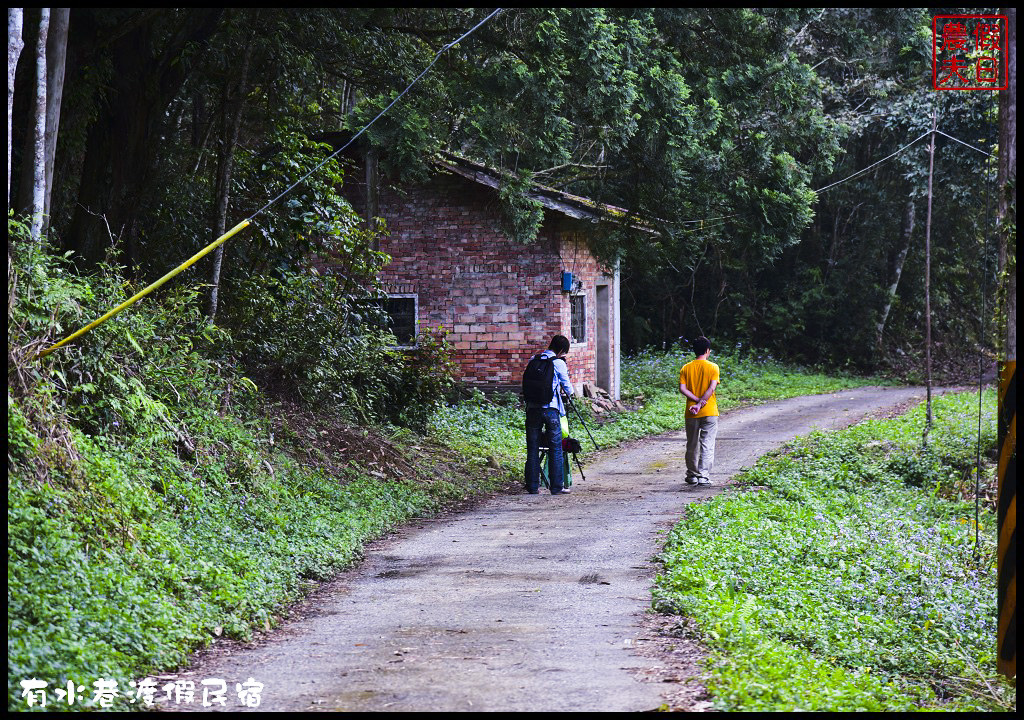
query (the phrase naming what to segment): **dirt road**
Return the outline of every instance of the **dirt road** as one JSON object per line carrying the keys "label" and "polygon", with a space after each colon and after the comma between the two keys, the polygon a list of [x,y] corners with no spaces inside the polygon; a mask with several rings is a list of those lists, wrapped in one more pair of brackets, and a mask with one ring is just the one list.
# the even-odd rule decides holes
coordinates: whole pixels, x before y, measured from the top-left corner
{"label": "dirt road", "polygon": [[[570,495],[497,496],[470,512],[433,522],[421,521],[369,549],[365,561],[315,596],[294,619],[250,648],[225,643],[202,655],[179,679],[225,679],[230,689],[226,710],[238,710],[235,684],[251,678],[262,684],[259,711],[643,711],[661,707],[672,683],[641,681],[657,674],[659,661],[635,651],[657,566],[653,559],[686,504],[719,493],[730,477],[764,453],[809,430],[840,428],[878,411],[924,397],[923,389],[866,388],[829,395],[803,397],[728,413],[720,421],[713,487],[684,486],[684,434],[665,435],[594,456]],[[203,710],[195,705],[166,705],[167,710]]]}

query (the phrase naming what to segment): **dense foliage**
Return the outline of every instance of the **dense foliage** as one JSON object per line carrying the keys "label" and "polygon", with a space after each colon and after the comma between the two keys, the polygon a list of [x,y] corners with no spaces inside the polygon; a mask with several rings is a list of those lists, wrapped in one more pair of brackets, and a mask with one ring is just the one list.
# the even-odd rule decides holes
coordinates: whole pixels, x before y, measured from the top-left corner
{"label": "dense foliage", "polygon": [[[500,194],[510,235],[529,241],[540,218],[539,208],[523,192],[536,182],[625,207],[662,231],[661,241],[611,228],[600,250],[609,261],[621,255],[662,266],[679,262],[675,252],[707,238],[690,239],[694,219],[729,215],[727,243],[769,259],[796,241],[813,216],[810,173],[829,171],[839,151],[837,124],[823,113],[820,82],[807,64],[788,51],[793,33],[812,16],[803,10],[632,8],[515,8],[502,11],[453,48],[349,150],[357,158],[373,152],[388,182],[406,183],[428,172],[430,158],[439,150],[453,151],[507,172]],[[325,147],[338,147],[371,120],[453,40],[483,21],[490,10],[449,8],[189,9],[116,10],[77,8],[72,11],[66,98],[62,113],[52,224],[61,245],[76,252],[75,263],[94,265],[110,252],[135,275],[162,274],[169,257],[186,257],[215,231],[217,209],[227,202],[232,222],[262,208],[255,237],[234,242],[225,251],[224,307],[240,299],[231,278],[295,265],[325,228],[350,227],[331,188],[343,173],[337,163],[326,166],[279,203],[264,205],[315,165]],[[28,127],[21,112],[15,120],[16,148]],[[21,62],[17,88],[28,87],[27,64]]]}
{"label": "dense foliage", "polygon": [[324,408],[364,423],[398,422],[407,425],[422,424],[433,407],[442,402],[454,387],[454,367],[443,331],[422,332],[415,348],[400,351],[380,309],[373,301],[352,302],[343,291],[343,282],[334,276],[305,275],[285,272],[278,277],[258,276],[240,282],[239,299],[225,313],[230,324],[238,328],[233,334],[232,346],[249,372],[275,394],[299,398],[312,407]]}
{"label": "dense foliage", "polygon": [[[995,672],[996,623],[994,517],[989,506],[981,509],[979,544],[974,539],[973,471],[978,446],[979,400],[977,393],[937,398],[935,405],[936,424],[928,451],[921,450],[924,407],[896,419],[868,421],[839,433],[813,435],[795,443],[788,451],[764,459],[738,479],[751,490],[692,506],[670,536],[663,554],[665,566],[655,592],[655,607],[695,619],[701,636],[713,647],[709,686],[721,709],[751,711],[902,711],[919,709],[1010,710],[1014,692]],[[995,446],[995,397],[990,391],[985,396],[980,449],[987,455]],[[981,486],[991,487],[992,466]]]}
{"label": "dense foliage", "polygon": [[[319,328],[298,323],[312,307],[312,287],[282,287],[269,309],[289,308],[297,322],[262,326],[264,348],[296,344],[288,357],[259,357],[261,369],[278,367],[302,388],[318,411],[314,420],[284,416],[243,372],[236,357],[255,348],[255,338],[235,339],[207,323],[196,288],[180,287],[145,302],[40,363],[34,355],[68,330],[80,326],[135,290],[115,268],[103,267],[87,278],[78,275],[46,245],[14,242],[8,338],[8,706],[25,708],[20,681],[38,678],[60,688],[70,681],[88,687],[87,702],[97,679],[117,680],[123,694],[131,681],[157,668],[173,668],[192,650],[217,635],[245,636],[255,627],[267,626],[313,582],[349,564],[367,541],[403,521],[502,483],[501,474],[476,473],[473,485],[455,485],[424,467],[400,474],[374,455],[391,443],[380,431],[354,430],[346,423],[382,407],[410,421],[425,417],[443,397],[443,343],[434,343],[428,372],[417,359],[391,354],[383,364],[366,341],[334,348],[332,357],[298,361]],[[345,454],[336,446],[348,433],[359,440],[355,454]],[[371,338],[383,349],[388,335],[365,330],[352,336]],[[343,408],[334,401],[339,388],[358,396]],[[12,234],[23,233],[22,225],[11,223]]]}
{"label": "dense foliage", "polygon": [[[928,133],[936,112],[939,130],[975,146],[975,150],[944,136],[937,137],[931,220],[933,332],[937,341],[935,352],[951,376],[970,368],[966,350],[993,348],[997,244],[995,232],[995,169],[989,154],[996,153],[996,93],[936,93],[931,87],[931,18],[924,10],[901,8],[829,8],[794,14],[783,11],[760,20],[767,37],[759,44],[747,43],[746,67],[724,52],[715,63],[703,58],[688,67],[687,83],[697,76],[729,87],[741,70],[754,78],[756,71],[772,77],[747,100],[722,105],[736,110],[733,137],[764,128],[775,143],[789,136],[803,141],[790,151],[808,175],[813,217],[792,231],[793,240],[762,248],[729,216],[739,210],[735,192],[726,193],[716,211],[693,216],[708,219],[660,246],[653,255],[626,255],[623,265],[627,310],[623,333],[627,347],[634,348],[700,335],[744,342],[802,362],[855,363],[861,367],[892,368],[917,376],[924,345],[925,232],[927,221]],[[782,130],[770,123],[794,123],[792,116],[780,112],[792,81],[807,86],[796,93],[808,113],[812,107],[819,114]],[[707,18],[705,27],[733,27],[726,11],[692,11]],[[862,175],[847,179],[918,139],[915,145]],[[809,136],[809,128],[828,125],[828,142]],[[739,184],[748,180],[744,170],[727,171]],[[786,72],[770,74],[786,58]],[[808,72],[801,82],[797,69]]]}
{"label": "dense foliage", "polygon": [[[244,279],[250,274],[296,269],[325,230],[369,253],[371,238],[358,236],[336,192],[342,164],[329,164],[279,202],[265,205],[373,119],[416,77],[418,82],[346,152],[347,159],[377,158],[385,181],[402,185],[425,176],[437,151],[452,151],[504,171],[499,195],[509,236],[528,242],[541,219],[540,207],[523,193],[536,182],[625,208],[660,233],[656,238],[609,222],[598,248],[605,260],[621,262],[625,295],[624,343],[628,351],[700,334],[765,347],[786,358],[909,369],[922,349],[927,158],[926,140],[849,182],[837,183],[895,152],[930,129],[934,111],[941,131],[977,147],[973,150],[942,135],[937,139],[932,228],[936,352],[946,361],[961,359],[964,347],[991,349],[996,278],[993,169],[986,153],[996,153],[996,93],[935,93],[931,87],[931,14],[910,8],[524,8],[492,10],[479,8],[188,8],[120,9],[73,8],[51,223],[61,247],[76,251],[75,263],[94,266],[111,254],[134,278],[166,272],[168,258],[186,257],[216,233],[218,208],[227,207],[228,225],[262,208],[254,233],[226,247],[221,306],[247,302]],[[27,105],[16,106],[13,153],[16,208],[26,208],[22,142],[30,126]],[[32,70],[24,59],[17,74],[16,99],[27,103]],[[363,256],[343,246],[342,266]]]}

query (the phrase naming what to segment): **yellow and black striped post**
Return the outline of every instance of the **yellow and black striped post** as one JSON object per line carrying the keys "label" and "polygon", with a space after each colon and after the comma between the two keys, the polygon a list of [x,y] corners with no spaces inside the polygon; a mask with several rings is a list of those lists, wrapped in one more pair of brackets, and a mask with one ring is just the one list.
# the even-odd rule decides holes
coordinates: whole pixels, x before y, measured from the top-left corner
{"label": "yellow and black striped post", "polygon": [[1011,678],[1016,676],[1016,570],[1017,564],[1016,513],[1015,399],[1016,393],[1015,360],[1003,362],[1000,372],[998,427],[999,455],[998,474],[998,669],[1001,674]]}

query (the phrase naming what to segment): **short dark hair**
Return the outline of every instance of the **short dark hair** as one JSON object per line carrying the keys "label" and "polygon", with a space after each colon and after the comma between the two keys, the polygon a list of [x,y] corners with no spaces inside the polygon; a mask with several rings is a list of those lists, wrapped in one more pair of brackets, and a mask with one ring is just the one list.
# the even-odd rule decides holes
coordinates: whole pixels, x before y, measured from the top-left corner
{"label": "short dark hair", "polygon": [[710,341],[704,336],[699,336],[692,341],[692,348],[695,356],[700,356],[706,353],[711,347]]}
{"label": "short dark hair", "polygon": [[570,341],[565,337],[561,335],[555,335],[552,339],[549,345],[549,350],[553,351],[557,354],[567,353],[570,349]]}

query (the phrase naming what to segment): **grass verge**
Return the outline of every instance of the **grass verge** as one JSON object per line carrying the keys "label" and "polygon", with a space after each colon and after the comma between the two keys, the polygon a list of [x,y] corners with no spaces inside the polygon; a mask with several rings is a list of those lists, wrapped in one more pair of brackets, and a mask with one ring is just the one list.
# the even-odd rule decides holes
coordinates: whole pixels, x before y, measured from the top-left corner
{"label": "grass verge", "polygon": [[[783,452],[765,458],[738,480],[752,491],[726,495],[688,508],[685,518],[672,531],[663,554],[664,571],[658,579],[653,602],[658,610],[693,617],[713,652],[707,685],[720,709],[734,711],[806,711],[1007,710],[1015,708],[1015,690],[995,675],[996,627],[994,517],[986,508],[980,513],[980,544],[975,545],[973,502],[964,502],[972,489],[978,425],[978,395],[964,394],[935,399],[935,423],[927,450],[921,449],[924,407],[897,418],[868,421],[838,433],[810,435]],[[984,395],[982,449],[988,454],[995,445],[994,393]],[[989,466],[983,486],[993,483]]]}
{"label": "grass verge", "polygon": [[[133,682],[150,672],[178,667],[189,653],[218,636],[246,638],[254,628],[270,629],[303,592],[353,563],[365,544],[415,517],[432,515],[473,495],[491,492],[508,482],[499,472],[478,472],[458,487],[443,474],[395,472],[396,462],[372,464],[370,452],[361,457],[324,451],[310,463],[310,448],[319,446],[318,426],[299,428],[291,439],[280,435],[271,447],[268,432],[213,418],[205,439],[231,445],[199,463],[185,462],[167,447],[138,448],[71,430],[71,441],[80,456],[77,477],[54,473],[42,484],[15,470],[8,480],[8,708],[29,710],[22,680],[47,682],[49,709],[84,709],[104,706],[93,683],[116,681],[117,695],[105,699],[114,709],[145,705]],[[70,683],[84,688],[84,698],[73,707],[53,694]],[[390,442],[376,433],[363,432],[360,440],[379,445]],[[408,459],[422,470],[431,458],[422,452]],[[9,405],[9,434],[20,412]]]}

